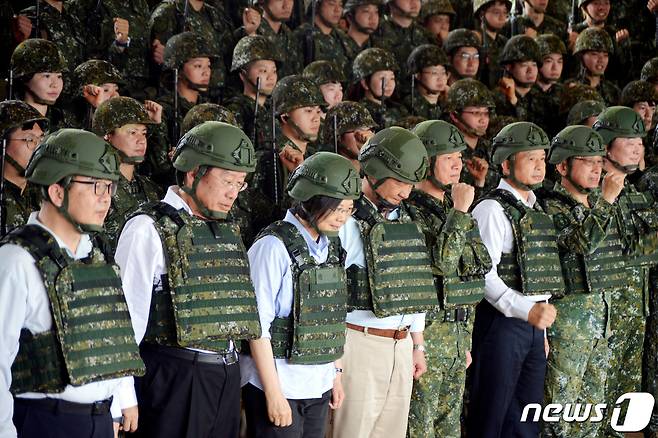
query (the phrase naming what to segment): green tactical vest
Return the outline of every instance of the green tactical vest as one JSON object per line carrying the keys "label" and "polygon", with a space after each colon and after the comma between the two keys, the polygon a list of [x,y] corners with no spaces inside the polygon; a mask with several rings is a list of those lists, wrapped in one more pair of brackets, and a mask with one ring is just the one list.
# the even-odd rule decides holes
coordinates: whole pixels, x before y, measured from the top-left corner
{"label": "green tactical vest", "polygon": [[159,202],[145,207],[139,214],[147,214],[153,218],[165,252],[167,272],[161,279],[161,287],[154,286],[147,328],[144,338],[144,342],[170,346],[191,347],[219,351],[227,350],[228,340],[247,340],[259,337],[261,332],[254,289],[251,282],[247,255],[237,226],[229,222],[204,221],[181,210],[176,210],[167,203]]}
{"label": "green tactical vest", "polygon": [[656,249],[658,242],[651,245],[643,245],[638,243],[641,237],[655,235],[658,231],[658,212],[655,207],[655,201],[649,193],[637,191],[633,185],[627,184],[617,200],[618,209],[616,211],[621,228],[621,238],[628,254],[631,258],[627,262],[628,267],[650,267],[658,264],[658,253]]}
{"label": "green tactical vest", "polygon": [[358,222],[366,256],[367,269],[352,265],[347,269],[348,281],[348,310],[361,309],[372,310],[377,318],[395,315],[424,312],[435,309],[437,302],[437,294],[424,236],[418,224],[412,221],[404,207],[400,207],[400,220],[394,222],[386,220],[363,196],[355,202],[356,211],[354,217]]}
{"label": "green tactical vest", "polygon": [[288,251],[292,264],[293,292],[293,304],[290,317],[275,318],[271,327],[271,340],[274,357],[287,359],[294,364],[322,364],[332,362],[342,357],[345,340],[345,322],[347,307],[346,274],[343,266],[344,260],[340,243],[335,239],[330,239],[328,259],[320,265],[309,253],[307,245],[299,230],[291,222],[279,221],[272,224],[262,231],[257,239],[269,235],[273,235],[282,241]]}
{"label": "green tactical vest", "polygon": [[[476,304],[484,298],[485,276],[491,269],[491,261],[487,250],[482,241],[477,227],[473,227],[467,234],[467,239],[460,255],[456,271],[448,275],[442,275],[435,273],[439,303],[442,310],[453,310],[457,307]],[[442,224],[446,223],[447,217],[444,207],[439,201],[420,191],[414,190],[408,200],[410,216],[414,221],[427,224],[424,230],[431,254],[436,250],[430,243],[436,241],[436,237],[441,230],[436,227],[436,221],[424,221],[423,216],[432,215]],[[442,256],[437,254],[435,259]]]}
{"label": "green tactical vest", "polygon": [[53,329],[35,335],[26,329],[22,330],[19,341],[19,350],[12,367],[11,393],[39,392],[52,393],[62,392],[67,385],[79,386],[108,379],[144,374],[144,369],[135,340],[127,305],[123,293],[119,270],[109,255],[105,257],[96,245],[88,258],[76,261],[64,253],[50,234],[38,225],[27,225],[7,235],[1,244],[15,244],[29,252],[35,260],[42,277],[49,300],[53,319]]}
{"label": "green tactical vest", "polygon": [[492,199],[500,203],[506,215],[512,226],[514,241],[514,250],[510,253],[502,253],[497,269],[498,276],[510,287],[528,296],[550,294],[556,297],[563,296],[565,288],[558,251],[556,229],[550,216],[542,212],[528,207],[518,200],[509,191],[501,189],[494,189],[482,199]]}

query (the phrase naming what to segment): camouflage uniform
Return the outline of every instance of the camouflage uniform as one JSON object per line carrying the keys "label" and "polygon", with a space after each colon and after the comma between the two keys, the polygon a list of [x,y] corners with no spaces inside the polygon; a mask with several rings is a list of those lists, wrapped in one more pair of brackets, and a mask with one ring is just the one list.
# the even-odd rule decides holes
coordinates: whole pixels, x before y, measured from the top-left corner
{"label": "camouflage uniform", "polygon": [[[346,133],[359,129],[371,129],[375,126],[375,122],[367,109],[362,105],[356,102],[348,101],[344,101],[339,103],[327,111],[325,127],[319,138],[320,150],[336,152],[352,160],[357,160],[359,155],[345,149],[341,141],[342,136]],[[336,120],[336,131],[334,134],[333,124],[334,117]]]}
{"label": "camouflage uniform", "polygon": [[262,17],[257,33],[267,38],[273,46],[276,59],[280,60],[281,62],[277,72],[279,77],[283,77],[294,74],[300,74],[303,68],[303,50],[293,32],[284,22],[281,27],[278,33],[275,33],[267,21]]}
{"label": "camouflage uniform", "polygon": [[[333,28],[329,34],[325,34],[316,27],[312,26],[308,23],[304,23],[292,32],[297,42],[297,47],[304,48],[304,65],[308,64],[313,61],[320,60],[327,60],[336,63],[342,70],[347,77],[349,75],[350,61],[344,43],[348,38],[340,28]],[[312,50],[308,48],[308,37],[310,33],[313,44]],[[312,53],[312,59],[307,59],[309,53]]]}
{"label": "camouflage uniform", "polygon": [[[580,203],[558,182],[551,190],[538,191],[538,201],[547,213],[552,215],[558,234],[558,242],[566,286],[565,296],[551,301],[556,307],[559,316],[548,331],[550,348],[545,387],[545,403],[601,403],[605,398],[605,386],[611,353],[608,347],[611,295],[626,286],[623,254],[616,219],[613,213],[615,207],[604,199],[598,190],[592,191],[588,197],[589,207]],[[553,140],[549,163],[556,165],[563,161],[583,156],[604,156],[605,147],[600,136],[587,127],[573,126],[561,131]],[[543,437],[595,437],[601,427],[601,423],[590,422],[572,423],[562,421],[555,423],[544,423]]]}
{"label": "camouflage uniform", "polygon": [[[346,33],[343,33],[344,39],[343,43],[350,66],[358,54],[362,51],[369,48],[376,47],[372,37],[369,37],[361,46]],[[344,5],[344,10],[343,15],[347,17],[351,16],[359,6],[372,5],[377,6],[379,11],[382,12],[383,5],[381,0],[347,0]],[[353,25],[358,26],[355,22]]]}
{"label": "camouflage uniform", "polygon": [[[473,31],[469,29],[457,29],[450,31],[446,39],[443,43],[443,49],[452,62],[452,59],[460,47],[472,47],[477,49],[480,54],[482,54],[482,49],[480,40],[477,34]],[[454,68],[451,67],[450,72],[453,79],[463,79]],[[482,69],[482,60],[480,60],[480,69]]]}
{"label": "camouflage uniform", "polygon": [[[499,58],[502,51],[507,43],[508,37],[504,34],[504,28],[500,31],[495,33],[495,38],[492,40],[490,36],[484,29],[490,29],[484,18],[484,11],[493,5],[494,0],[473,0],[473,15],[477,24],[474,28],[480,33],[482,40],[482,49],[480,63],[480,77],[483,82],[491,88],[495,87],[503,73],[499,63]],[[513,4],[509,1],[504,1],[509,12]]]}
{"label": "camouflage uniform", "polygon": [[524,15],[519,17],[518,16],[519,33],[521,34],[525,33],[527,29],[532,29],[536,31],[537,35],[548,34],[555,34],[562,40],[566,40],[567,36],[566,33],[567,27],[566,23],[559,20],[549,15],[545,15],[544,19],[540,25],[536,26],[532,20]]}
{"label": "camouflage uniform", "polygon": [[571,0],[550,0],[548,3],[546,13],[547,14],[564,23],[568,23],[571,10]]}
{"label": "camouflage uniform", "polygon": [[[335,63],[329,61],[321,60],[319,61],[315,61],[306,66],[303,71],[302,76],[314,82],[318,87],[329,84],[341,84],[345,83],[347,79]],[[318,151],[318,143],[324,136],[324,131],[332,128],[327,126],[327,120],[326,117],[322,119],[317,141],[313,142],[310,148],[312,152]],[[332,123],[330,120],[328,123]]]}
{"label": "camouflage uniform", "polygon": [[[442,49],[434,45],[427,44],[419,46],[413,50],[406,62],[408,75],[414,75],[419,74],[426,68],[439,65],[444,67],[447,74],[449,71],[449,61]],[[407,95],[404,99],[404,104],[411,115],[422,117],[428,120],[438,120],[443,112],[439,101],[434,105],[419,93],[418,88],[424,86],[416,80],[415,86],[411,91],[412,95]]]}
{"label": "camouflage uniform", "polygon": [[[645,102],[655,105],[658,100],[658,93],[653,84],[647,81],[640,80],[629,82],[622,91],[620,104],[632,108],[636,103]],[[647,135],[643,138],[645,166],[650,167],[658,162],[655,147],[655,137],[656,117],[654,112],[653,118],[653,128],[645,126]]]}
{"label": "camouflage uniform", "polygon": [[597,117],[605,108],[605,106],[602,102],[594,100],[584,100],[574,105],[569,112],[567,120],[567,125],[584,125],[586,120],[592,117]]}
{"label": "camouflage uniform", "polygon": [[[602,51],[610,54],[614,54],[613,44],[612,40],[606,31],[596,28],[587,28],[580,33],[576,41],[574,48],[574,56],[579,57],[584,51]],[[619,101],[621,92],[619,88],[612,82],[602,77],[600,83],[595,89],[601,96],[608,106],[617,105]],[[580,71],[576,79],[579,82],[589,86],[589,82],[586,77],[586,70],[581,60]],[[607,70],[611,71],[611,65]]]}
{"label": "camouflage uniform", "polygon": [[[434,16],[441,15],[449,16],[451,23],[451,27],[454,26],[456,12],[449,0],[429,0],[422,5],[418,20],[422,25],[427,26],[428,19]],[[440,41],[437,35],[437,42],[440,46],[444,41]]]}

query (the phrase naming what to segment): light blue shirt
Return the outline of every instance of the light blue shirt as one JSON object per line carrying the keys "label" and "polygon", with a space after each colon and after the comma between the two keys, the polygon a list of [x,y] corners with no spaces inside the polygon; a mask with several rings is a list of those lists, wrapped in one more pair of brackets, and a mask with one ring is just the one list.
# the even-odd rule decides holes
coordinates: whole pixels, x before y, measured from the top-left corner
{"label": "light blue shirt", "polygon": [[[293,293],[292,262],[285,246],[281,240],[274,236],[265,236],[256,241],[248,252],[252,280],[255,288],[259,317],[262,329],[261,338],[271,338],[270,327],[275,317],[283,318],[290,315],[293,302]],[[275,365],[283,395],[288,399],[304,399],[319,398],[327,391],[332,389],[335,376],[335,367],[333,362],[319,365],[309,365],[291,364],[285,359],[275,359]],[[299,230],[307,245],[310,255],[319,263],[324,263],[328,256],[329,241],[326,236],[321,236],[319,241],[315,241],[304,227],[289,210],[283,220],[292,224]],[[251,356],[243,355],[240,361],[242,386],[250,383],[258,388],[263,389],[255,364]]]}

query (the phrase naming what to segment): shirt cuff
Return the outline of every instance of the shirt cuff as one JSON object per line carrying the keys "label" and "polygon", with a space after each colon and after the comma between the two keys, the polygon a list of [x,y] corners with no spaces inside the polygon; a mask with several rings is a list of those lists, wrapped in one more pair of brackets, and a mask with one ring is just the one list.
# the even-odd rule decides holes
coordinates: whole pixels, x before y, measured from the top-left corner
{"label": "shirt cuff", "polygon": [[529,313],[532,307],[537,303],[528,299],[524,296],[519,294],[519,298],[517,303],[513,306],[510,309],[511,316],[522,320],[527,322]]}
{"label": "shirt cuff", "polygon": [[410,332],[412,333],[416,333],[423,332],[425,327],[425,313],[415,314],[413,321],[410,326]]}
{"label": "shirt cuff", "polygon": [[123,409],[133,407],[138,405],[138,401],[136,395],[133,377],[127,377],[122,379],[121,385],[118,391],[118,396],[120,407]]}

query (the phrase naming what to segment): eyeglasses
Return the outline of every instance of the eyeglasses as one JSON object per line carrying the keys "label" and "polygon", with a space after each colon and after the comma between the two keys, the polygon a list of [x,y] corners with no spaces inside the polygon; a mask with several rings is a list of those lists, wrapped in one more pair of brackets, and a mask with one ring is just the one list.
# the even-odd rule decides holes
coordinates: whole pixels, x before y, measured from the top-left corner
{"label": "eyeglasses", "polygon": [[101,181],[89,181],[71,180],[72,183],[76,183],[90,185],[94,185],[94,194],[97,196],[101,196],[109,193],[112,197],[116,194],[117,186],[117,182],[112,182],[108,183]]}
{"label": "eyeglasses", "polygon": [[591,159],[579,157],[574,157],[574,160],[580,161],[584,163],[587,167],[592,168],[602,168],[604,164],[604,160],[602,159]]}
{"label": "eyeglasses", "polygon": [[422,70],[422,73],[428,75],[432,77],[446,77],[447,75],[447,73],[444,69],[443,71],[439,70]]}
{"label": "eyeglasses", "polygon": [[351,216],[356,212],[356,208],[347,209],[343,208],[337,208],[335,209],[330,210],[330,214],[335,214],[343,216]]}
{"label": "eyeglasses", "polygon": [[471,60],[479,60],[480,56],[479,53],[475,53],[471,54],[470,53],[462,52],[459,56],[462,60],[466,61]]}
{"label": "eyeglasses", "polygon": [[493,16],[500,18],[505,18],[505,19],[509,18],[509,12],[505,10],[502,10],[490,9],[486,11],[486,14],[490,14]]}
{"label": "eyeglasses", "polygon": [[490,116],[490,112],[488,111],[471,111],[463,110],[462,113],[465,114],[469,114],[477,118],[489,118]]}
{"label": "eyeglasses", "polygon": [[34,151],[39,144],[40,144],[44,137],[43,135],[41,136],[30,136],[23,138],[10,138],[9,141],[23,141],[29,150]]}
{"label": "eyeglasses", "polygon": [[243,191],[248,187],[248,183],[246,182],[234,182],[223,180],[221,180],[222,184],[226,187],[239,192]]}

